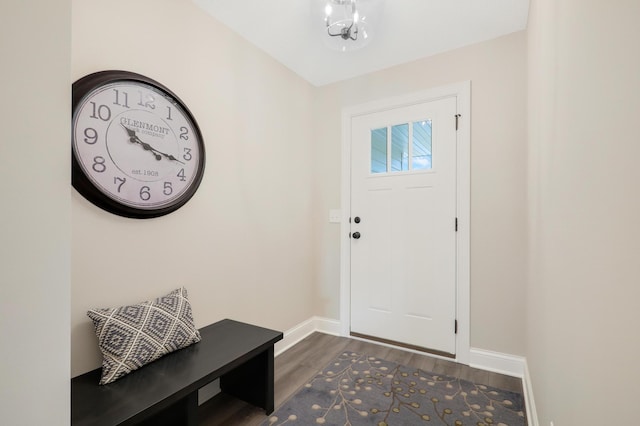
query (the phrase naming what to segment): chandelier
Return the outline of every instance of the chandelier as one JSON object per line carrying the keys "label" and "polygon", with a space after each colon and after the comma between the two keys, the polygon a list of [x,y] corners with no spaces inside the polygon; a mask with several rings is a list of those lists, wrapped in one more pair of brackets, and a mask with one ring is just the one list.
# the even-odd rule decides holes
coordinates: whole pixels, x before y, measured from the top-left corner
{"label": "chandelier", "polygon": [[372,35],[372,27],[371,22],[373,9],[380,0],[323,0],[324,8],[325,44],[336,50],[343,51],[355,50],[364,47],[370,42]]}

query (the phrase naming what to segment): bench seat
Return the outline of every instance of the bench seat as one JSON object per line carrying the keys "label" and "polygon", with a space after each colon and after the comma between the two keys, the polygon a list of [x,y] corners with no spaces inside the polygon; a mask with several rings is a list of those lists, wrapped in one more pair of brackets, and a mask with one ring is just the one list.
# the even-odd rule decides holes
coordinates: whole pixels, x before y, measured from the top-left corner
{"label": "bench seat", "polygon": [[71,425],[76,426],[153,425],[179,425],[197,426],[198,389],[219,378],[222,391],[264,409],[267,414],[272,414],[274,407],[274,344],[284,337],[281,332],[227,319],[199,329],[202,338],[200,342],[167,355],[107,385],[98,385],[101,369],[97,369],[71,379]]}

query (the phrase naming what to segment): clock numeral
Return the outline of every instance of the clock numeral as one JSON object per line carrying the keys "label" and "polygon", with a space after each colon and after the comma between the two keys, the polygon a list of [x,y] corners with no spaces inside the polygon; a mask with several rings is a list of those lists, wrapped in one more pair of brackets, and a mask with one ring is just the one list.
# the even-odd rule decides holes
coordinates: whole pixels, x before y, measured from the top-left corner
{"label": "clock numeral", "polygon": [[190,148],[186,148],[185,146],[184,150],[185,154],[184,152],[183,158],[185,161],[189,161],[192,159],[191,150]]}
{"label": "clock numeral", "polygon": [[111,117],[111,112],[110,108],[106,105],[103,105],[97,106],[95,102],[90,102],[92,106],[92,113],[90,117],[93,118],[98,118],[104,121],[109,121]]}
{"label": "clock numeral", "polygon": [[167,116],[167,120],[172,120],[171,113],[171,107],[169,106],[167,106],[168,111]]}
{"label": "clock numeral", "polygon": [[84,142],[88,144],[92,144],[92,145],[96,143],[98,139],[98,135],[96,130],[92,128],[86,128],[84,131]]}
{"label": "clock numeral", "polygon": [[186,177],[185,172],[183,167],[177,174],[177,177],[179,177],[181,181],[186,181]]}
{"label": "clock numeral", "polygon": [[128,101],[128,93],[126,92],[122,92],[123,97],[125,102],[121,103],[120,102],[120,91],[117,89],[113,89],[115,93],[115,100],[113,104],[129,108]]}
{"label": "clock numeral", "polygon": [[182,126],[180,129],[180,138],[184,140],[188,140],[189,139],[188,134],[188,130],[186,127]]}
{"label": "clock numeral", "polygon": [[163,191],[164,195],[168,196],[172,194],[173,191],[171,182],[164,182],[164,187]]}
{"label": "clock numeral", "polygon": [[120,193],[122,187],[126,181],[126,178],[114,177],[114,184],[117,185],[117,189],[118,193]]}
{"label": "clock numeral", "polygon": [[140,191],[140,198],[144,201],[148,201],[151,197],[150,191],[150,187],[146,186],[143,186]]}
{"label": "clock numeral", "polygon": [[141,106],[152,109],[155,109],[156,106],[154,104],[155,100],[152,95],[148,95],[144,96],[142,91],[138,91],[140,95],[140,100],[138,103],[139,106]]}
{"label": "clock numeral", "polygon": [[92,166],[93,170],[98,173],[102,173],[107,170],[106,169],[105,158],[100,156],[96,156],[95,158],[94,156],[94,163]]}

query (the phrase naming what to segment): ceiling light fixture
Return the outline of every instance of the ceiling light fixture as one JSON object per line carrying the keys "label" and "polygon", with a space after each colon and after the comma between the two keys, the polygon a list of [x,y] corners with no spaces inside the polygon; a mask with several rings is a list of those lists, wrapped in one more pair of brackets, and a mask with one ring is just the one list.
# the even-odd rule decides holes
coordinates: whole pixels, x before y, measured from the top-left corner
{"label": "ceiling light fixture", "polygon": [[374,10],[377,6],[380,0],[321,0],[324,5],[324,19],[325,33],[324,40],[327,45],[332,48],[343,52],[358,49],[365,46],[370,42],[372,35],[372,27],[371,22]]}

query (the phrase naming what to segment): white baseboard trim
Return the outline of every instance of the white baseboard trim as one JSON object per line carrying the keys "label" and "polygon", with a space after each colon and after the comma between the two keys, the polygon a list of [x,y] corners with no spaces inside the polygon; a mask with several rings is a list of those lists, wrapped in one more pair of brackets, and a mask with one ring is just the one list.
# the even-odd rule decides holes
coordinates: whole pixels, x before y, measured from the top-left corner
{"label": "white baseboard trim", "polygon": [[198,405],[201,405],[215,396],[221,392],[220,385],[220,381],[221,380],[217,379],[198,389]]}
{"label": "white baseboard trim", "polygon": [[539,424],[533,393],[533,388],[528,365],[525,359],[524,369],[523,386],[524,397],[526,409],[528,425],[531,426],[539,426]]}
{"label": "white baseboard trim", "polygon": [[277,356],[296,344],[314,332],[318,331],[327,334],[336,335],[340,335],[340,322],[337,320],[314,316],[284,332],[283,340],[280,341],[275,344],[274,353]]}
{"label": "white baseboard trim", "polygon": [[341,321],[322,317],[315,317],[316,324],[317,328],[316,332],[317,331],[336,336],[341,336]]}
{"label": "white baseboard trim", "polygon": [[474,348],[471,348],[470,353],[470,360],[469,365],[472,367],[494,372],[519,378],[523,378],[524,376],[526,360],[524,357],[486,350]]}
{"label": "white baseboard trim", "polygon": [[471,347],[470,366],[481,369],[511,376],[521,378],[523,382],[523,396],[525,404],[527,417],[527,424],[530,426],[539,426],[533,394],[533,390],[527,362],[525,357],[518,356],[474,348]]}

